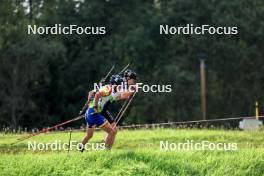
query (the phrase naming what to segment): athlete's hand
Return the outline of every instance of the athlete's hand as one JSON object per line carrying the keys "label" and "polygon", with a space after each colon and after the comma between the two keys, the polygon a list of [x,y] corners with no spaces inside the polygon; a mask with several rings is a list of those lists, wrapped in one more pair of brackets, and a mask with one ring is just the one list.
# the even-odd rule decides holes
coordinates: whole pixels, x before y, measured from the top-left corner
{"label": "athlete's hand", "polygon": [[79,113],[79,115],[82,115],[83,113],[82,109]]}
{"label": "athlete's hand", "polygon": [[102,78],[100,82],[103,86],[104,84],[105,86],[106,82],[105,78]]}
{"label": "athlete's hand", "polygon": [[134,92],[137,91],[138,91],[138,87],[140,87],[136,84],[134,85],[130,85],[130,91]]}
{"label": "athlete's hand", "polygon": [[98,111],[98,107],[96,106],[94,106],[94,113],[97,113]]}

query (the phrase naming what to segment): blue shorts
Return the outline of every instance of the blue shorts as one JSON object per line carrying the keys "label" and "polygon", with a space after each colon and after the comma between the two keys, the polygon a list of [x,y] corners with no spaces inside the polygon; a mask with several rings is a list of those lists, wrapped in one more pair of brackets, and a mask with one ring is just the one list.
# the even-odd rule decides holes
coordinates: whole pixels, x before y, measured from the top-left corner
{"label": "blue shorts", "polygon": [[94,113],[94,109],[93,108],[89,108],[86,112],[85,117],[86,122],[88,127],[91,128],[96,126],[97,127],[102,127],[108,123],[102,115],[98,113]]}

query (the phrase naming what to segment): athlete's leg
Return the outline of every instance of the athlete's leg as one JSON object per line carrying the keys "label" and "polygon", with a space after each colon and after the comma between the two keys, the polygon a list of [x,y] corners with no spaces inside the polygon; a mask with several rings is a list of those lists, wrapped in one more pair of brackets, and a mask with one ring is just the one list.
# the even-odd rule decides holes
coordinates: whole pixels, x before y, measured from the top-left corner
{"label": "athlete's leg", "polygon": [[114,121],[111,125],[114,131],[114,135],[112,139],[112,146],[114,144],[117,132],[117,127],[115,122]]}
{"label": "athlete's leg", "polygon": [[92,114],[93,113],[93,109],[91,108],[89,109],[88,109],[85,115],[85,119],[87,124],[87,132],[80,145],[79,148],[82,151],[84,151],[84,147],[85,145],[93,136],[95,125],[94,118]]}
{"label": "athlete's leg", "polygon": [[97,127],[99,127],[105,131],[107,132],[107,137],[105,142],[106,146],[106,148],[110,149],[112,146],[113,141],[114,131],[111,125],[110,124],[101,113],[97,113],[95,116],[94,121]]}
{"label": "athlete's leg", "polygon": [[111,149],[111,148],[113,144],[115,133],[112,127],[109,123],[110,122],[108,122],[104,124],[101,128],[105,131],[107,132],[107,136],[105,142],[106,148]]}
{"label": "athlete's leg", "polygon": [[[114,131],[114,135],[113,140],[111,143],[113,144],[115,140],[115,137],[117,133],[117,129],[116,124],[113,117],[109,111],[108,108],[104,108],[102,112],[101,113],[107,120],[111,125]],[[106,135],[103,141],[106,142],[107,135]]]}
{"label": "athlete's leg", "polygon": [[94,130],[94,127],[89,128],[91,127],[87,127],[87,132],[85,137],[83,138],[82,143],[83,147],[93,136]]}

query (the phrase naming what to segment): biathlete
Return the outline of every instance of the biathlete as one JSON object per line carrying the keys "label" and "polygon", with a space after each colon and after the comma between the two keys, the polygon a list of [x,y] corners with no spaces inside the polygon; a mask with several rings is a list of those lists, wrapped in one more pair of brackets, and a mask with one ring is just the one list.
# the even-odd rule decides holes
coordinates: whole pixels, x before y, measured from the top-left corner
{"label": "biathlete", "polygon": [[[133,92],[126,89],[125,85],[129,86],[127,88],[132,86],[135,85],[137,77],[137,73],[131,70],[127,70],[124,72],[123,81],[123,91],[121,91],[122,93],[117,96],[116,95],[116,100],[123,100],[129,98],[129,97]],[[101,113],[108,121],[114,128],[116,126],[115,121],[111,113],[110,114],[109,106],[115,101],[109,101],[107,102],[106,102],[103,109]]]}
{"label": "biathlete", "polygon": [[[134,71],[129,69],[125,71],[123,77],[123,85],[131,86],[136,84],[135,83],[137,78],[137,73]],[[106,102],[101,112],[99,113],[101,114],[106,118],[111,125],[111,126],[115,127],[116,125],[113,117],[111,113],[110,112],[109,107],[112,102],[113,101],[110,101]],[[94,90],[92,90],[88,92],[88,99],[85,108],[87,108],[87,107],[94,98],[96,91]],[[125,99],[128,98],[128,95],[124,95],[126,96],[121,97],[121,99]],[[130,95],[131,93],[132,92],[128,93]],[[125,94],[127,93],[122,93]]]}
{"label": "biathlete", "polygon": [[[120,90],[119,92],[119,95],[116,96],[115,101],[121,100],[128,99],[130,96],[135,90],[135,86],[134,86],[136,82],[137,76],[136,72],[133,71],[129,69],[124,72],[123,79],[123,89],[120,94]],[[109,107],[114,101],[110,101],[106,102],[101,112],[101,113],[107,120],[111,125],[113,127],[114,131],[113,144],[117,133],[117,125],[115,121],[115,120],[110,112]],[[130,87],[134,87],[134,89],[130,91],[130,90],[127,89]],[[104,140],[103,139],[104,143],[106,140],[106,136]],[[124,87],[127,85],[129,87]]]}
{"label": "biathlete", "polygon": [[86,135],[82,141],[82,146],[81,144],[80,148],[82,152],[84,149],[85,144],[92,138],[95,126],[102,128],[103,130],[107,132],[107,136],[105,142],[105,147],[109,149],[111,148],[114,142],[115,135],[116,131],[105,118],[104,115],[103,117],[104,112],[102,112],[106,104],[106,103],[119,100],[128,98],[131,94],[127,92],[122,92],[122,87],[120,86],[123,81],[122,77],[118,75],[113,75],[110,79],[110,84],[103,87],[99,89],[99,91],[95,93],[94,100],[90,102],[88,110],[86,111],[85,118],[88,126]]}

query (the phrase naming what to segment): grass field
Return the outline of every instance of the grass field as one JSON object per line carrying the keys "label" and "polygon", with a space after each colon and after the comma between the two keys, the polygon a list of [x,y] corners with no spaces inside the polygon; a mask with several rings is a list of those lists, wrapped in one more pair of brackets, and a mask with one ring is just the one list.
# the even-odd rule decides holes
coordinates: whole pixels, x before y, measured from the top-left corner
{"label": "grass field", "polygon": [[[68,152],[66,151],[36,151],[28,150],[28,141],[24,141],[13,146],[9,145],[22,135],[10,135],[0,134],[0,176],[9,175],[100,175],[190,175],[264,175],[264,131],[249,132],[237,131],[213,130],[177,129],[156,129],[154,130],[119,131],[114,148],[110,151],[86,151],[82,153],[76,150]],[[192,140],[196,143],[204,141],[209,141],[213,143],[237,143],[237,150],[233,151],[201,150],[185,150],[181,149],[168,151],[164,151],[160,150],[160,141],[167,141],[170,143],[178,143],[185,142],[188,140]],[[48,143],[57,140],[68,143],[69,133],[53,133],[51,134],[43,134],[32,138],[30,141],[43,142]],[[72,132],[72,141],[80,141],[85,134],[82,132]],[[97,142],[101,141],[104,135],[102,132],[96,132],[91,142]]]}

